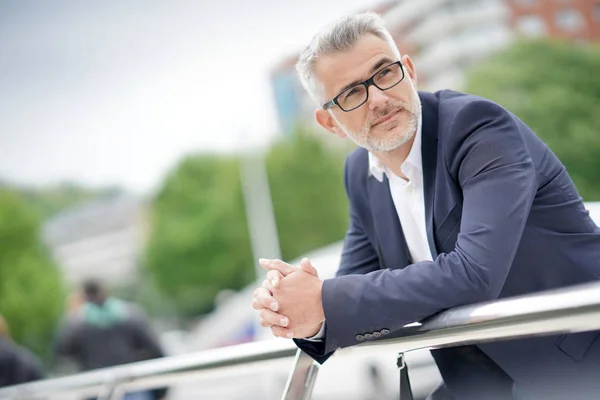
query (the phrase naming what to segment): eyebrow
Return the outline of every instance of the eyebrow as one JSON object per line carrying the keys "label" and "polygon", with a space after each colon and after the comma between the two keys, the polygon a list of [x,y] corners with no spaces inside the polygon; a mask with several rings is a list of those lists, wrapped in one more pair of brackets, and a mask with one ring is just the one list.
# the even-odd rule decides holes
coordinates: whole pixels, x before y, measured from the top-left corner
{"label": "eyebrow", "polygon": [[[369,72],[370,74],[374,74],[376,72],[383,66],[387,64],[390,64],[394,62],[393,60],[386,56],[385,56],[372,66]],[[340,94],[351,87],[352,87],[360,83],[364,82],[364,79],[357,79],[346,85],[336,93]]]}

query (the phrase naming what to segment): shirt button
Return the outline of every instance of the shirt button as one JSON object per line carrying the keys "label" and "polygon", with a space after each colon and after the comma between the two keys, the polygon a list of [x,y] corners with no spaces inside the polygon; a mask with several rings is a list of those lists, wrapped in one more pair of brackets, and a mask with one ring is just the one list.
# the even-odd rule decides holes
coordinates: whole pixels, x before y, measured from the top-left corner
{"label": "shirt button", "polygon": [[358,341],[363,341],[365,339],[364,336],[359,334],[360,335],[356,335],[355,338]]}
{"label": "shirt button", "polygon": [[390,330],[388,329],[382,329],[381,332],[382,335],[386,335],[390,333]]}
{"label": "shirt button", "polygon": [[373,338],[378,338],[382,336],[382,333],[381,333],[377,331],[372,333]]}
{"label": "shirt button", "polygon": [[368,333],[364,335],[364,339],[369,340],[373,339],[373,335],[369,333]]}

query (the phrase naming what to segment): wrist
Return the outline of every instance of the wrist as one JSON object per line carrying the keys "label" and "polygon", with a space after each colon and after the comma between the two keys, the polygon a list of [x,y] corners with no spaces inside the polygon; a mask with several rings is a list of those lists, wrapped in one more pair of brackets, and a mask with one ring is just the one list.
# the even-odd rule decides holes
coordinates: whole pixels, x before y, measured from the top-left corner
{"label": "wrist", "polygon": [[308,334],[307,333],[306,338],[312,338],[314,337],[321,332],[322,327],[324,322],[321,322],[315,326],[313,330]]}

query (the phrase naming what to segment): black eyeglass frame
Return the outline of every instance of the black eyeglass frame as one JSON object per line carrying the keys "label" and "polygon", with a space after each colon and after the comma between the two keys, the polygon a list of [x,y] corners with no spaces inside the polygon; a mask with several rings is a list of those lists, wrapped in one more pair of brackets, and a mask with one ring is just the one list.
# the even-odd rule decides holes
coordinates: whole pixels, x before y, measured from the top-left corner
{"label": "black eyeglass frame", "polygon": [[[369,78],[362,82],[356,84],[344,90],[336,96],[331,100],[325,103],[322,107],[324,111],[337,105],[341,110],[345,112],[349,112],[354,110],[360,107],[368,101],[369,95],[369,87],[372,85],[376,87],[382,91],[388,90],[396,86],[404,80],[405,74],[403,66],[401,61],[396,61],[385,66],[381,68],[376,72]],[[365,86],[366,90],[366,97],[364,101],[360,104],[352,108],[347,110],[342,107],[338,102],[338,98],[348,91],[354,89],[356,86]],[[381,72],[387,68],[396,64],[398,64],[402,73],[402,77],[398,82],[391,86],[384,89],[379,86],[375,83],[374,78]]]}

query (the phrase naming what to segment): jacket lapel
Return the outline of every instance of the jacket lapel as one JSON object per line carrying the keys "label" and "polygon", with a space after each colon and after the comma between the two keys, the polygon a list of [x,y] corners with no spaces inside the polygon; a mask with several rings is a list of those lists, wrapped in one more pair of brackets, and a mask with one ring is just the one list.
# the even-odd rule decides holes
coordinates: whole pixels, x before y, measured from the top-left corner
{"label": "jacket lapel", "polygon": [[385,269],[389,268],[394,269],[403,268],[409,264],[409,254],[398,216],[392,200],[387,178],[384,174],[384,179],[381,183],[373,176],[369,174],[367,178],[367,187],[374,226],[374,230],[376,237],[376,250],[379,256],[381,268]]}
{"label": "jacket lapel", "polygon": [[438,109],[438,100],[433,94],[429,93],[419,92],[422,106],[422,153],[423,173],[424,195],[426,223],[427,237],[432,256],[434,260],[438,256],[434,236],[434,223],[433,218],[436,174],[437,166],[438,134],[438,119],[437,115]]}
{"label": "jacket lapel", "polygon": [[[370,174],[367,174],[367,187],[377,243],[377,252],[380,258],[382,268],[402,268],[411,263],[410,255],[397,213],[392,200],[387,176],[380,182]],[[422,156],[425,212],[427,239],[433,259],[438,256],[434,235],[434,223],[433,219],[438,142],[438,100],[432,93],[419,92],[422,106]]]}

